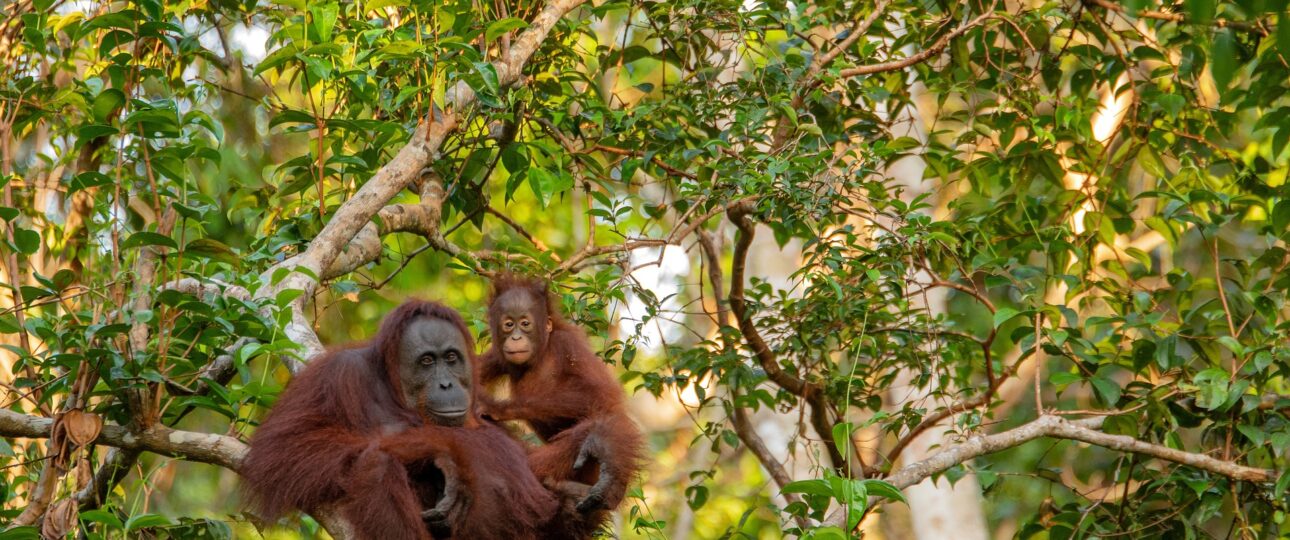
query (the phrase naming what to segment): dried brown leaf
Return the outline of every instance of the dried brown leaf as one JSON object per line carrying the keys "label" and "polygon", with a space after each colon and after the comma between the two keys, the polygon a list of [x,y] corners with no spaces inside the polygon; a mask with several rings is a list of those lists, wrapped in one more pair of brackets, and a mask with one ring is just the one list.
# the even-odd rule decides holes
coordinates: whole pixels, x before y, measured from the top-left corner
{"label": "dried brown leaf", "polygon": [[75,471],[76,485],[78,491],[85,489],[89,485],[92,480],[93,475],[91,465],[89,460],[86,456],[82,455],[77,464]]}
{"label": "dried brown leaf", "polygon": [[41,529],[41,535],[43,539],[48,540],[62,539],[75,528],[78,520],[78,508],[75,499],[69,497],[54,503],[46,514]]}
{"label": "dried brown leaf", "polygon": [[78,447],[84,446],[97,438],[102,430],[103,423],[102,418],[95,414],[77,410],[71,410],[64,415],[62,421],[64,423],[68,439]]}

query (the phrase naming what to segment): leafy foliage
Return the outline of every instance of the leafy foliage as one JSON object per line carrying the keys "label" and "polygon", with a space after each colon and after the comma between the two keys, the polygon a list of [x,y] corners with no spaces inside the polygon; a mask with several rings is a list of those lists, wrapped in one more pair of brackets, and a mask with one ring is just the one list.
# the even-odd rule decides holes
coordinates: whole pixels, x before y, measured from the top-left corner
{"label": "leafy foliage", "polygon": [[[0,8],[0,151],[5,289],[0,307],[6,409],[42,417],[80,410],[133,430],[158,425],[246,437],[290,376],[283,365],[304,359],[290,324],[303,314],[328,344],[366,337],[380,314],[409,294],[439,297],[481,322],[486,273],[506,268],[552,276],[569,317],[588,329],[631,393],[669,405],[675,419],[651,427],[658,461],[623,514],[623,532],[662,536],[687,519],[701,536],[791,532],[818,539],[858,534],[871,513],[916,512],[884,478],[913,461],[913,437],[950,432],[947,443],[1020,425],[1043,413],[1105,417],[1102,431],[1276,473],[1270,482],[1235,481],[1212,470],[1053,440],[1030,443],[952,466],[943,476],[983,487],[990,521],[1029,536],[1285,536],[1290,437],[1290,251],[1290,28],[1285,1],[1167,2],[776,2],[611,0],[583,5],[555,25],[514,85],[503,85],[497,67],[533,27],[542,3],[397,0],[191,2],[30,0]],[[384,204],[422,205],[425,182],[440,182],[447,197],[431,223],[412,234],[378,228],[377,257],[324,282],[317,294],[277,287],[324,227],[403,150],[421,145],[416,128],[452,114],[457,124],[420,174]],[[94,538],[138,534],[225,537],[252,526],[228,494],[233,474],[205,469],[170,485],[176,462],[145,454],[140,469],[101,501],[80,502],[68,525]],[[0,444],[2,516],[18,520],[48,467],[59,472],[51,501],[74,497],[111,463],[136,464],[99,444],[61,446],[19,439]],[[772,451],[794,450],[791,482],[768,481],[740,413],[794,428]],[[462,81],[479,99],[458,111],[451,97]],[[651,276],[681,267],[671,289]],[[308,536],[318,525],[306,517],[295,527]]]}

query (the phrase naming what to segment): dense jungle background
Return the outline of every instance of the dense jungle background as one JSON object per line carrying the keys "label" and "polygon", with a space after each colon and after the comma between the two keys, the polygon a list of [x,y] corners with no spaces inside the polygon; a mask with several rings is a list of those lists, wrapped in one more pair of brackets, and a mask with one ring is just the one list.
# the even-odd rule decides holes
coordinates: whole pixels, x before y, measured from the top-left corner
{"label": "dense jungle background", "polygon": [[1290,28],[1285,0],[835,1],[467,0],[8,0],[0,6],[0,396],[0,538],[297,538],[328,534],[313,515],[264,524],[245,510],[236,475],[248,438],[291,376],[326,346],[369,338],[381,316],[409,296],[439,300],[461,311],[486,346],[487,277],[505,269],[551,278],[564,309],[618,376],[649,442],[650,461],[607,534],[624,538],[1289,538],[1290,292]]}

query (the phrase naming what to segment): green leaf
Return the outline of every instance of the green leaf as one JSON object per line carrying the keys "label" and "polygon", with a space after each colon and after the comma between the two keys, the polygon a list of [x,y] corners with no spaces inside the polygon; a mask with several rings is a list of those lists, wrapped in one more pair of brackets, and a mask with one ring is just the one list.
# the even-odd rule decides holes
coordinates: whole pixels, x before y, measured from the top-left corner
{"label": "green leaf", "polygon": [[124,104],[126,100],[124,93],[119,90],[112,88],[104,90],[95,97],[91,107],[92,115],[97,122],[105,124],[110,122],[110,118],[116,110]]}
{"label": "green leaf", "polygon": [[177,243],[169,237],[155,232],[145,231],[141,231],[133,234],[120,244],[121,249],[130,249],[145,246],[159,246],[177,249]]}
{"label": "green leaf", "polygon": [[21,327],[16,323],[16,318],[11,315],[0,315],[0,334],[15,334],[21,332]]}
{"label": "green leaf", "polygon": [[241,259],[237,253],[230,247],[223,243],[213,239],[207,238],[200,238],[188,243],[183,250],[185,254],[196,256],[230,264],[236,266],[240,265]]}
{"label": "green leaf", "polygon": [[51,279],[52,284],[55,288],[60,291],[64,290],[77,280],[77,273],[70,269],[59,269]]}
{"label": "green leaf", "polygon": [[1227,400],[1229,396],[1229,373],[1216,368],[1211,368],[1198,373],[1193,379],[1193,383],[1197,386],[1199,391],[1196,401],[1197,405],[1208,410],[1213,410],[1222,406]]}
{"label": "green leaf", "polygon": [[1203,25],[1208,23],[1213,20],[1216,10],[1216,2],[1213,0],[1186,0],[1185,4],[1188,15],[1188,23],[1192,22]]}
{"label": "green leaf", "polygon": [[777,105],[781,114],[782,114],[784,118],[791,122],[791,125],[795,128],[799,125],[798,112],[787,102],[779,102]]}
{"label": "green leaf", "polygon": [[1211,64],[1211,72],[1217,86],[1221,93],[1228,88],[1237,70],[1240,66],[1237,47],[1232,30],[1225,28],[1216,32],[1212,49],[1213,60]]}
{"label": "green leaf", "polygon": [[499,91],[499,79],[495,67],[489,62],[475,62],[473,65],[483,81],[485,90],[492,94],[497,94]]}
{"label": "green leaf", "polygon": [[1065,386],[1083,380],[1082,376],[1076,373],[1062,371],[1049,374],[1049,383],[1059,386]]}
{"label": "green leaf", "polygon": [[1283,11],[1278,17],[1276,26],[1275,45],[1279,53],[1285,57],[1290,58],[1290,11]]}
{"label": "green leaf", "polygon": [[1021,314],[1021,312],[1013,308],[1004,306],[1006,307],[1001,307],[993,314],[993,322],[994,328],[998,328],[1008,321]]}
{"label": "green leaf", "polygon": [[894,485],[881,480],[874,479],[862,480],[862,482],[869,494],[886,498],[894,501],[907,502],[900,490]]}
{"label": "green leaf", "polygon": [[850,422],[844,422],[836,424],[832,428],[832,439],[835,446],[843,455],[848,456],[852,455],[851,448],[851,440],[850,435],[854,428]]}
{"label": "green leaf", "polygon": [[1282,472],[1275,485],[1273,493],[1275,499],[1281,499],[1282,497],[1290,486],[1290,469]]}
{"label": "green leaf", "polygon": [[501,160],[502,164],[507,171],[512,174],[521,173],[528,169],[530,164],[525,145],[517,143],[508,145],[502,150]]}
{"label": "green leaf", "polygon": [[294,43],[288,43],[267,56],[256,66],[253,75],[259,75],[264,72],[281,66],[290,60],[294,59],[298,50]]}
{"label": "green leaf", "polygon": [[1167,171],[1164,166],[1159,157],[1149,146],[1145,145],[1139,150],[1138,157],[1138,162],[1146,172],[1158,178],[1164,178],[1168,176]]}
{"label": "green leaf", "polygon": [[424,49],[423,45],[413,40],[399,40],[386,45],[380,49],[380,53],[391,56],[405,56]]}
{"label": "green leaf", "polygon": [[1121,395],[1121,388],[1119,383],[1108,377],[1097,375],[1088,380],[1094,388],[1097,395],[1106,406],[1110,407],[1115,406]]}
{"label": "green leaf", "polygon": [[846,540],[849,538],[846,532],[840,528],[835,526],[828,527],[824,527],[813,530],[811,538],[815,540]]}
{"label": "green leaf", "polygon": [[239,364],[245,364],[261,352],[262,345],[257,343],[250,343],[237,350],[236,357]]}
{"label": "green leaf", "polygon": [[833,490],[828,480],[818,479],[812,479],[795,481],[785,485],[781,491],[783,493],[799,493],[827,497],[833,497]]}
{"label": "green leaf", "polygon": [[277,294],[275,298],[275,305],[280,308],[284,308],[292,302],[303,295],[304,291],[297,289],[284,289]]}
{"label": "green leaf", "polygon": [[1267,433],[1258,427],[1249,425],[1238,425],[1236,429],[1257,446],[1261,446],[1267,439]]}
{"label": "green leaf", "polygon": [[125,524],[126,531],[135,531],[146,528],[155,527],[168,526],[173,524],[171,520],[165,516],[154,514],[141,514],[130,517]]}
{"label": "green leaf", "polygon": [[[1246,348],[1236,339],[1230,336],[1220,336],[1215,340],[1222,345],[1236,356],[1239,357],[1243,356]],[[1215,286],[1222,286],[1219,284]]]}
{"label": "green leaf", "polygon": [[[105,174],[97,171],[88,171],[76,175],[70,182],[69,194],[95,187],[99,187],[112,184],[113,180]],[[116,132],[115,127],[111,131]]]}
{"label": "green leaf", "polygon": [[334,3],[329,3],[321,4],[313,3],[309,9],[312,19],[311,28],[314,30],[317,42],[322,43],[330,42],[332,33],[335,26],[339,10],[338,4]]}
{"label": "green leaf", "polygon": [[41,243],[41,238],[40,234],[33,230],[21,228],[13,228],[13,237],[14,243],[19,252],[25,255],[30,255],[38,251]]}
{"label": "green leaf", "polygon": [[685,491],[688,505],[693,510],[697,510],[703,507],[708,499],[709,491],[707,487],[700,485],[688,487]]}
{"label": "green leaf", "polygon": [[20,287],[21,295],[24,303],[29,303],[42,298],[53,296],[56,294],[54,291],[40,287],[24,285]]}
{"label": "green leaf", "polygon": [[[1271,220],[1273,228],[1273,233],[1278,235],[1283,234],[1290,230],[1290,199],[1286,199],[1277,203],[1272,213]],[[1280,129],[1288,129],[1284,127]]]}
{"label": "green leaf", "polygon": [[530,167],[528,171],[529,184],[540,201],[542,207],[546,207],[554,196],[572,187],[571,179],[566,183],[564,175],[555,173],[540,167]]}
{"label": "green leaf", "polygon": [[501,35],[519,28],[526,28],[529,24],[521,19],[511,17],[498,20],[491,23],[487,28],[485,34],[486,43],[492,43]]}
{"label": "green leaf", "polygon": [[38,529],[33,526],[22,526],[18,527],[12,527],[0,532],[0,540],[41,540],[41,535]]}
{"label": "green leaf", "polygon": [[118,133],[118,128],[109,125],[97,124],[86,124],[81,126],[77,130],[78,137],[77,146],[79,147],[86,142],[103,137]]}

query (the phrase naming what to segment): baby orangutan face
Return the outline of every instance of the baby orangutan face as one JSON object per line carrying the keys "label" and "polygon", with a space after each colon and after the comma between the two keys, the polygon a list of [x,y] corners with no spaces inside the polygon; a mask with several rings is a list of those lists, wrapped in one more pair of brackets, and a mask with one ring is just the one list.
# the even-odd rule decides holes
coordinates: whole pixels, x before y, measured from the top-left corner
{"label": "baby orangutan face", "polygon": [[552,328],[545,299],[536,297],[531,291],[524,289],[510,289],[498,296],[489,308],[493,336],[505,360],[512,364],[523,365],[544,352],[545,341]]}

